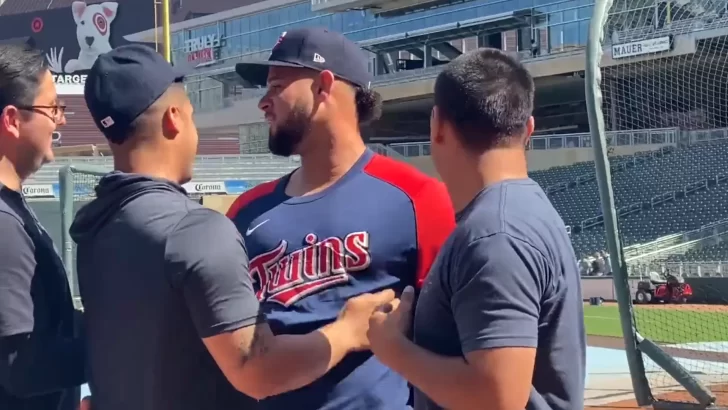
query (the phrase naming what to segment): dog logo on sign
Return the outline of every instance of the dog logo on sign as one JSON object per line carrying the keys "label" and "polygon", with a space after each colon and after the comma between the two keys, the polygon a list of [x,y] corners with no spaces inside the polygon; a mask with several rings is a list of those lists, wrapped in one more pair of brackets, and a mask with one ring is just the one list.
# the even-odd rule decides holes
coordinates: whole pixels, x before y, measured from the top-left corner
{"label": "dog logo on sign", "polygon": [[114,2],[106,2],[88,5],[83,1],[74,1],[71,7],[74,20],[76,24],[76,35],[80,51],[77,59],[69,59],[63,67],[63,46],[57,53],[54,47],[46,55],[49,65],[49,69],[56,74],[64,73],[68,74],[90,69],[100,54],[111,51],[110,38],[110,27],[117,15],[118,3]]}

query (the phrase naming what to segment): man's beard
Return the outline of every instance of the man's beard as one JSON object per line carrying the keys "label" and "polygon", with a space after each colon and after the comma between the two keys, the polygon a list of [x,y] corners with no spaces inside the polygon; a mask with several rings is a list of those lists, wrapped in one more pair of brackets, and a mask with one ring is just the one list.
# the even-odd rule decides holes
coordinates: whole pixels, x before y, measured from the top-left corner
{"label": "man's beard", "polygon": [[288,157],[294,154],[309,128],[310,122],[309,115],[303,110],[298,108],[294,108],[285,122],[277,126],[275,132],[271,129],[269,132],[268,146],[271,153],[278,156]]}

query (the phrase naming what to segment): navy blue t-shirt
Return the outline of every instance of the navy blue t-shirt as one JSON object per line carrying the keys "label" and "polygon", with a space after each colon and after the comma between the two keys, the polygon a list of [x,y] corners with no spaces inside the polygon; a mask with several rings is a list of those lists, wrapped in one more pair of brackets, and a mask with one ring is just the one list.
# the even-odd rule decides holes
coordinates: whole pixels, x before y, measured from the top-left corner
{"label": "navy blue t-shirt", "polygon": [[[421,173],[409,165],[366,151],[353,167],[333,185],[319,193],[293,198],[284,193],[290,176],[257,187],[240,196],[227,213],[243,236],[250,258],[250,273],[268,323],[275,334],[305,334],[334,321],[349,297],[390,288],[400,293],[406,285],[420,286],[440,247],[454,227],[454,214],[448,194],[442,183]],[[410,395],[407,382],[380,362],[368,351],[349,355],[321,379],[301,389],[264,400],[259,405],[265,409],[370,410],[405,409]]]}
{"label": "navy blue t-shirt", "polygon": [[42,226],[21,193],[0,185],[0,267],[0,409],[27,410],[72,410],[77,408],[80,398],[79,386],[85,381],[85,343],[78,333],[80,322],[73,306],[73,302],[63,263],[48,233]]}
{"label": "navy blue t-shirt", "polygon": [[[575,256],[564,223],[538,184],[529,179],[505,181],[486,188],[458,215],[457,226],[442,248],[422,289],[415,311],[414,332],[415,343],[432,352],[446,356],[462,356],[476,350],[506,347],[531,347],[537,349],[532,388],[527,408],[534,410],[582,410],[585,378],[585,337],[580,278]],[[430,410],[442,408],[418,390],[415,395],[415,410]]]}

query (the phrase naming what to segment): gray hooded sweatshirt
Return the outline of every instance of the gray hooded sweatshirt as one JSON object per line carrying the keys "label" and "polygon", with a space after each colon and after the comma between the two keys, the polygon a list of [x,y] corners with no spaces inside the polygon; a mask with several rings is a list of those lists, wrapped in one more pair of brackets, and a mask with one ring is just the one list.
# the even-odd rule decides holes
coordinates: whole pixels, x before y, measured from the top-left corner
{"label": "gray hooded sweatshirt", "polygon": [[230,385],[204,346],[202,339],[260,322],[259,306],[252,287],[245,248],[237,229],[228,218],[189,199],[180,184],[141,175],[112,172],[103,178],[96,189],[97,198],[79,211],[71,228],[71,236],[77,244],[77,272],[85,314],[91,374],[89,383],[96,408],[104,410],[186,410],[228,409],[245,410],[253,402]]}

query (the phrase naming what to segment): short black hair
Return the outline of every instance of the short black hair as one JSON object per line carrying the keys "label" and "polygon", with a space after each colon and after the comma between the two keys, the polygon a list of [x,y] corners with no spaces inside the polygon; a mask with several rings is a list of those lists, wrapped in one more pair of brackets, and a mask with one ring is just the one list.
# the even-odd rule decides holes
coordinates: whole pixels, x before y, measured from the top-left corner
{"label": "short black hair", "polygon": [[436,80],[434,94],[435,104],[441,117],[453,125],[464,145],[474,150],[485,150],[522,143],[522,139],[528,119],[533,115],[534,84],[531,76],[522,64],[500,49],[483,48],[461,55],[448,64],[438,76]]}
{"label": "short black hair", "polygon": [[48,69],[45,58],[40,51],[32,48],[28,45],[21,45],[9,44],[0,46],[0,111],[9,105],[24,106],[32,105],[38,93],[38,89],[44,75]]}
{"label": "short black hair", "polygon": [[131,137],[156,132],[154,129],[159,124],[158,119],[154,115],[155,112],[159,113],[160,110],[165,110],[169,107],[167,103],[171,102],[173,98],[180,96],[187,96],[184,83],[172,83],[163,94],[133,120],[122,132],[117,135],[107,135],[106,137],[111,143],[121,145]]}
{"label": "short black hair", "polygon": [[382,99],[379,93],[370,89],[357,88],[355,96],[356,107],[358,120],[361,125],[366,125],[379,119],[382,114]]}

